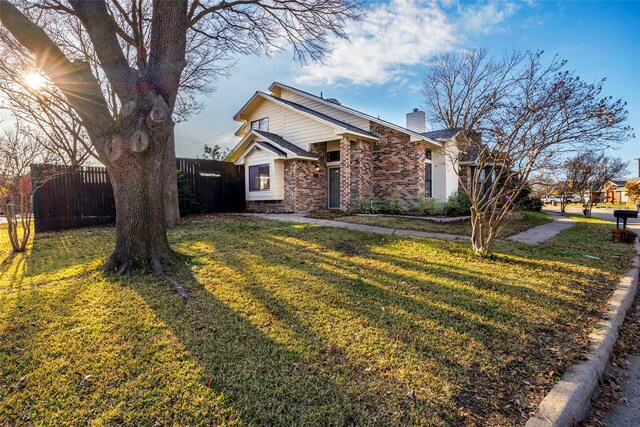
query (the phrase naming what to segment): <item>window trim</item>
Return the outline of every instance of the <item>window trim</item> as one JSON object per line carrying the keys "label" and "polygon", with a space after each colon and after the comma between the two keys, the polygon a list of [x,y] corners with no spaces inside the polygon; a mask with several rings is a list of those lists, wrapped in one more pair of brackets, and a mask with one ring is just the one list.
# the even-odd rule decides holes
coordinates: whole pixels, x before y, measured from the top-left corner
{"label": "window trim", "polygon": [[[250,165],[247,167],[248,181],[248,191],[252,193],[268,192],[271,191],[271,163],[264,163],[262,164]],[[258,175],[255,177],[260,178],[260,168],[263,168],[266,167],[268,172],[267,188],[261,189],[259,183],[257,188],[252,189],[251,168],[258,168]]]}
{"label": "window trim", "polygon": [[[263,131],[268,132],[269,130],[269,117],[264,117],[259,119],[251,121],[250,124],[250,129],[253,130]],[[258,123],[257,127],[253,128],[255,123]],[[266,123],[267,124],[263,127],[262,123]]]}
{"label": "window trim", "polygon": [[[425,197],[430,198],[434,197],[433,196],[433,166],[431,162],[426,162],[425,165]],[[429,171],[429,173],[427,176],[427,171]]]}
{"label": "window trim", "polygon": [[[433,154],[433,153],[432,149],[428,148],[426,148],[425,151],[425,160],[428,162],[432,162]],[[429,153],[428,155],[426,154]]]}
{"label": "window trim", "polygon": [[[326,158],[327,163],[338,162],[340,162],[340,150],[333,150],[331,151],[327,151]],[[329,155],[333,153],[337,153],[337,159],[332,160]]]}

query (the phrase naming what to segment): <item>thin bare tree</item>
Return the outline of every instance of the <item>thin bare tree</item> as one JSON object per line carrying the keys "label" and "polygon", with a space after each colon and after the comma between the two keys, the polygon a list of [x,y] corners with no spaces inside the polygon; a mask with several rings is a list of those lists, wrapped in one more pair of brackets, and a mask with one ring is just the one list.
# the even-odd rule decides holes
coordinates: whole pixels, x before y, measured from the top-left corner
{"label": "thin bare tree", "polygon": [[600,201],[600,195],[606,184],[613,179],[622,177],[628,173],[626,162],[619,158],[611,157],[601,152],[591,151],[581,153],[569,159],[565,163],[565,167],[567,179],[571,184],[572,189],[579,198],[583,207],[583,212],[586,217],[591,217],[592,207]]}
{"label": "thin bare tree", "polygon": [[79,117],[71,107],[66,103],[64,96],[31,66],[23,61],[14,61],[22,58],[11,55],[13,61],[8,60],[7,56],[0,57],[0,74],[5,78],[0,81],[0,92],[5,96],[5,102],[2,106],[20,120],[22,132],[27,132],[46,150],[52,154],[54,161],[72,167],[79,167],[92,156],[97,158],[97,154],[93,152],[88,136]]}
{"label": "thin bare tree", "polygon": [[485,49],[440,55],[428,64],[423,85],[424,102],[431,124],[451,128],[461,128],[464,136],[458,144],[445,148],[457,171],[461,189],[467,193],[471,201],[472,247],[478,255],[487,255],[507,216],[515,207],[514,202],[526,186],[532,173],[544,167],[550,162],[556,162],[569,152],[592,147],[602,149],[621,143],[632,135],[632,129],[624,124],[627,117],[626,102],[602,95],[603,82],[588,83],[566,69],[566,62],[556,56],[547,62],[543,61],[543,52],[507,52],[500,58],[492,57]]}
{"label": "thin bare tree", "polygon": [[31,233],[32,209],[31,201],[32,187],[30,168],[33,163],[50,161],[51,154],[43,150],[39,143],[21,128],[17,122],[13,129],[7,129],[0,137],[0,210],[7,218],[7,229],[10,243],[14,252],[25,252]]}
{"label": "thin bare tree", "polygon": [[[321,59],[327,51],[329,37],[346,37],[344,27],[349,20],[359,18],[361,14],[357,0],[292,0],[284,2],[269,0],[214,1],[186,0],[165,1],[45,0],[32,9],[28,2],[0,0],[0,20],[9,39],[29,50],[38,66],[61,92],[82,121],[94,149],[106,166],[113,184],[116,207],[116,247],[104,268],[119,273],[127,273],[137,264],[150,265],[156,273],[163,274],[163,265],[174,261],[176,257],[168,242],[165,223],[164,188],[175,182],[175,153],[172,144],[180,87],[190,66],[199,62],[186,55],[190,40],[201,40],[201,47],[209,46],[225,53],[271,53],[289,46],[300,61]],[[76,52],[78,47],[86,47],[98,59],[94,63]],[[68,28],[68,23],[82,27],[83,40],[78,40]],[[171,179],[166,175],[170,164],[173,169]],[[57,24],[64,27],[56,32]]]}

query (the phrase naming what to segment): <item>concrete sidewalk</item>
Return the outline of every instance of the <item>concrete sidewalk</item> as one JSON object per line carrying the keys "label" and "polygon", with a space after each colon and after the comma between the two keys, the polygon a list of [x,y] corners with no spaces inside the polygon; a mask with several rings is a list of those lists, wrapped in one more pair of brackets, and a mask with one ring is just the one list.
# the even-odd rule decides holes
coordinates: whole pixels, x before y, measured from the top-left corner
{"label": "concrete sidewalk", "polygon": [[540,244],[554,237],[562,231],[575,225],[575,221],[573,219],[548,211],[544,211],[552,217],[552,222],[535,227],[518,234],[509,237],[505,240],[522,243],[535,244]]}
{"label": "concrete sidewalk", "polygon": [[256,213],[247,215],[251,215],[266,219],[308,224],[330,227],[340,228],[382,234],[402,236],[413,236],[417,237],[430,238],[454,240],[469,240],[470,236],[465,236],[443,233],[425,232],[413,230],[408,230],[351,223],[339,221],[310,218],[303,215],[305,214],[264,214]]}
{"label": "concrete sidewalk", "polygon": [[[302,214],[264,214],[257,213],[253,214],[246,214],[266,219],[308,224],[330,227],[342,228],[352,230],[400,236],[408,236],[452,240],[470,240],[469,236],[401,229],[351,223],[339,221],[310,218]],[[528,230],[510,237],[507,240],[523,243],[535,244],[539,244],[550,239],[559,233],[575,224],[573,220],[560,215],[548,212],[553,218],[552,222]]]}

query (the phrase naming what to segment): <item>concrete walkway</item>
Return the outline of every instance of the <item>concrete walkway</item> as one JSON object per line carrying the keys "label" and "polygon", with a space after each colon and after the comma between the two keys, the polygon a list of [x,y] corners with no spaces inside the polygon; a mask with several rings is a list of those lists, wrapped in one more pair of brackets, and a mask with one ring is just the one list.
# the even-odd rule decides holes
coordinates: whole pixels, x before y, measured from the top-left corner
{"label": "concrete walkway", "polygon": [[339,221],[310,218],[303,215],[305,214],[264,214],[256,213],[254,214],[246,214],[266,219],[308,224],[323,226],[340,228],[382,234],[402,236],[411,236],[427,238],[458,240],[469,240],[470,236],[464,236],[444,233],[426,232],[412,230],[396,229],[392,228],[350,223]]}
{"label": "concrete walkway", "polygon": [[[254,214],[246,214],[266,219],[308,224],[368,232],[400,236],[408,236],[452,240],[470,240],[469,236],[401,229],[351,223],[340,221],[319,219],[306,217],[304,214],[264,214],[256,213]],[[553,220],[551,223],[545,224],[528,230],[510,237],[507,240],[523,243],[535,244],[539,244],[550,239],[559,233],[575,224],[575,221],[563,216],[553,213],[547,212],[552,216]]]}
{"label": "concrete walkway", "polygon": [[544,211],[552,217],[552,222],[535,227],[515,235],[508,237],[506,240],[522,243],[535,244],[540,244],[554,237],[562,231],[571,227],[575,224],[574,220],[552,212]]}

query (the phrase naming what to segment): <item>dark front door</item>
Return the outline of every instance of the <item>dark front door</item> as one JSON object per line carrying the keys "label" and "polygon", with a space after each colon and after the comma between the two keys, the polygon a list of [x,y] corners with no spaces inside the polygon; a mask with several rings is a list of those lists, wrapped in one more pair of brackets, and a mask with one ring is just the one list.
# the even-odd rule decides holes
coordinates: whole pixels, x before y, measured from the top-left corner
{"label": "dark front door", "polygon": [[329,208],[340,208],[340,168],[329,168]]}

